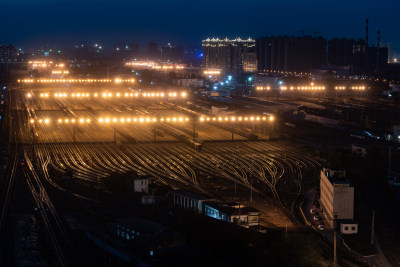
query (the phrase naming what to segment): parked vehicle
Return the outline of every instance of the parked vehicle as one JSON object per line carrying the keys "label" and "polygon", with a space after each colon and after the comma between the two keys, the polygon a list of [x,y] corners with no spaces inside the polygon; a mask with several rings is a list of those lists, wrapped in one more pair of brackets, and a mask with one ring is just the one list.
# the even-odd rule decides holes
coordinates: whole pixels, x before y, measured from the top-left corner
{"label": "parked vehicle", "polygon": [[320,220],[319,219],[319,216],[315,216],[312,218],[316,221]]}
{"label": "parked vehicle", "polygon": [[312,214],[316,214],[316,210],[314,209],[310,209],[310,213]]}
{"label": "parked vehicle", "polygon": [[324,230],[324,225],[318,225],[317,228],[322,231]]}

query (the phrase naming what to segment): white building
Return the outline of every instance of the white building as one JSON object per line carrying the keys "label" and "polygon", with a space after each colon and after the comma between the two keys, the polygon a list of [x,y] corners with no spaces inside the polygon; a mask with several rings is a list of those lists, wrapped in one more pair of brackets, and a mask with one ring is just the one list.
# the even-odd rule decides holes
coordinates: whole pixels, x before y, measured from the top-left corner
{"label": "white building", "polygon": [[320,174],[320,197],[321,207],[323,210],[323,214],[325,218],[328,222],[330,227],[336,228],[336,222],[339,220],[353,220],[354,212],[354,187],[345,179],[345,170],[335,169],[323,168]]}
{"label": "white building", "polygon": [[358,223],[357,223],[353,221],[342,221],[340,225],[340,232],[343,234],[357,234],[358,232]]}
{"label": "white building", "polygon": [[147,193],[149,192],[149,188],[150,178],[148,177],[142,177],[138,176],[140,177],[134,177],[133,180],[133,192],[137,193],[138,192],[142,192]]}

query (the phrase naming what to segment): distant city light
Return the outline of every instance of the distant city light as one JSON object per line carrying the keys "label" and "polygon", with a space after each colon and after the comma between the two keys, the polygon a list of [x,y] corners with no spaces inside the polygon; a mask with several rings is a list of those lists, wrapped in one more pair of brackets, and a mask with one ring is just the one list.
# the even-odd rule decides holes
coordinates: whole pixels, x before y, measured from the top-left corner
{"label": "distant city light", "polygon": [[131,67],[137,69],[151,69],[163,71],[176,70],[182,70],[186,67],[184,66],[186,65],[180,64],[160,63],[152,61],[133,61],[125,63],[126,68],[127,67]]}
{"label": "distant city light", "polygon": [[221,70],[204,70],[204,75],[219,75],[221,74]]}

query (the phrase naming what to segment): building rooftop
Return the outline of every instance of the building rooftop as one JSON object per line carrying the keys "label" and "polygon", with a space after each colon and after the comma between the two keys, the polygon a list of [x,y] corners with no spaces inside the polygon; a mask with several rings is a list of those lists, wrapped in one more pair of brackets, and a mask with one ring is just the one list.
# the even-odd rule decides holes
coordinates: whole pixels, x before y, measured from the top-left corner
{"label": "building rooftop", "polygon": [[130,178],[134,180],[143,180],[148,179],[152,179],[155,177],[148,175],[138,175],[134,174],[136,175],[131,175]]}
{"label": "building rooftop", "polygon": [[340,220],[340,223],[343,224],[358,224],[358,222],[354,220]]}
{"label": "building rooftop", "polygon": [[202,193],[194,192],[187,190],[181,189],[177,189],[179,190],[174,190],[170,191],[170,194],[173,194],[186,196],[190,198],[199,200],[212,199],[207,195]]}
{"label": "building rooftop", "polygon": [[335,186],[352,186],[346,177],[346,174],[344,169],[340,168],[324,168],[320,171],[328,178],[329,182]]}
{"label": "building rooftop", "polygon": [[218,210],[222,213],[229,215],[240,215],[238,214],[244,215],[253,212],[258,212],[260,211],[252,207],[247,207],[243,205],[233,202],[228,203],[224,203],[213,201],[204,202],[204,204],[208,206]]}

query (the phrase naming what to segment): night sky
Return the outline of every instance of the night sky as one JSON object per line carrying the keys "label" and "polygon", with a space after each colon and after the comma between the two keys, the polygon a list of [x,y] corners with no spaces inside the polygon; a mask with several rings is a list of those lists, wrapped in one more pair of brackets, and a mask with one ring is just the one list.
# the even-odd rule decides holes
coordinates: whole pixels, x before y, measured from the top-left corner
{"label": "night sky", "polygon": [[11,43],[19,46],[32,48],[38,45],[56,45],[67,47],[75,44],[100,42],[106,47],[119,41],[136,42],[144,44],[151,40],[164,44],[168,42],[179,44],[200,44],[201,40],[207,37],[251,37],[256,38],[263,35],[302,35],[298,32],[304,29],[306,34],[313,35],[316,30],[325,38],[344,37],[365,38],[365,18],[369,18],[370,43],[377,43],[377,30],[381,29],[381,42],[392,42],[395,49],[400,49],[400,35],[398,15],[400,8],[400,0],[334,0],[306,1],[284,0],[277,1],[257,0],[205,0],[201,1],[175,0],[146,0],[142,1],[114,0],[109,1],[103,0],[0,0],[0,43]]}

